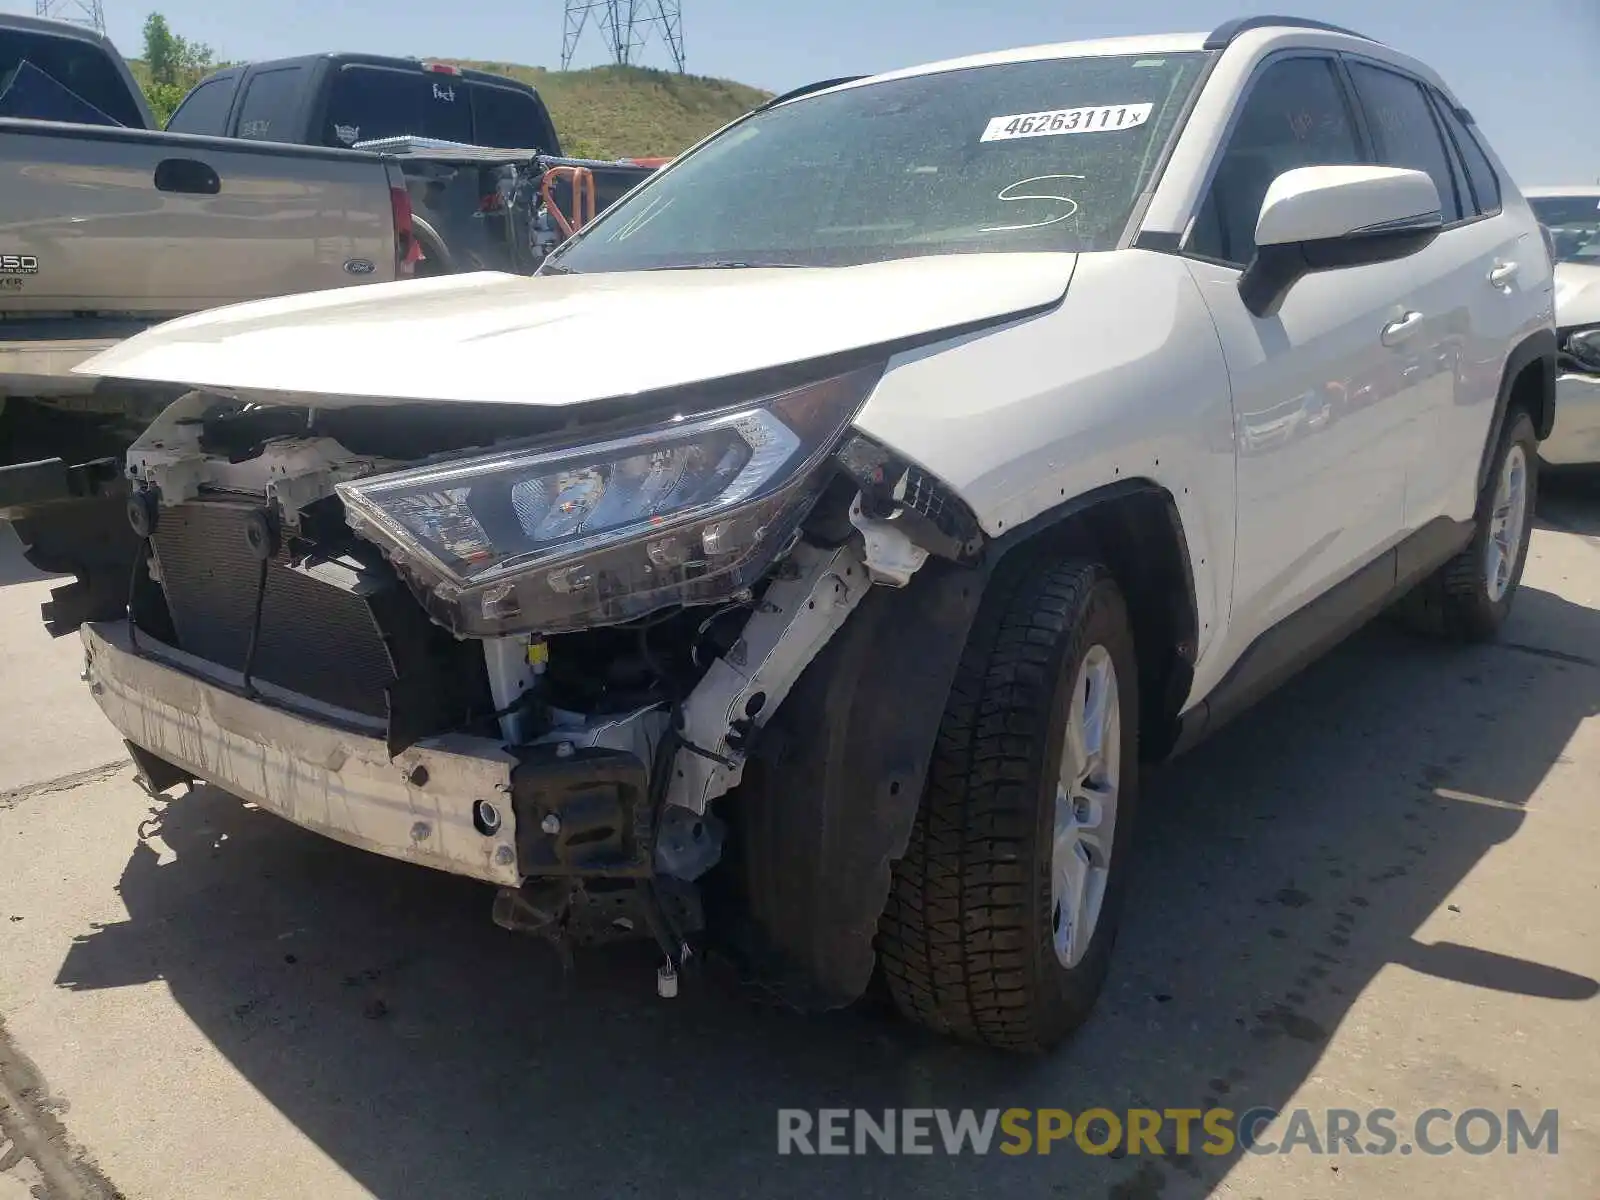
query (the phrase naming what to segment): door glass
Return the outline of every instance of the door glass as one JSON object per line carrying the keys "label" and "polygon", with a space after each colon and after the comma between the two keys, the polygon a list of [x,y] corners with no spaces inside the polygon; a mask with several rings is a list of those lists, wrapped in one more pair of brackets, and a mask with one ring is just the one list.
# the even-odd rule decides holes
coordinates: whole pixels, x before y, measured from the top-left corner
{"label": "door glass", "polygon": [[187,95],[167,124],[166,131],[220,136],[225,134],[229,112],[237,80],[236,75],[203,82]]}
{"label": "door glass", "polygon": [[295,138],[294,119],[299,110],[299,87],[302,75],[302,68],[294,67],[261,72],[249,80],[241,105],[238,123],[238,136],[246,139],[288,141]]}
{"label": "door glass", "polygon": [[1263,201],[1272,182],[1285,171],[1308,166],[1361,164],[1364,160],[1346,99],[1329,58],[1294,58],[1277,62],[1264,69],[1246,97],[1190,236],[1189,251],[1200,256],[1243,266],[1255,255],[1254,233]]}
{"label": "door glass", "polygon": [[1502,207],[1500,184],[1494,170],[1479,144],[1477,132],[1468,128],[1457,116],[1449,104],[1436,95],[1436,107],[1464,163],[1477,211],[1484,216],[1498,214]]}
{"label": "door glass", "polygon": [[1462,220],[1465,214],[1456,187],[1447,150],[1431,108],[1420,85],[1404,75],[1358,62],[1351,62],[1350,69],[1373,135],[1380,164],[1429,173],[1438,191],[1444,221],[1448,224]]}

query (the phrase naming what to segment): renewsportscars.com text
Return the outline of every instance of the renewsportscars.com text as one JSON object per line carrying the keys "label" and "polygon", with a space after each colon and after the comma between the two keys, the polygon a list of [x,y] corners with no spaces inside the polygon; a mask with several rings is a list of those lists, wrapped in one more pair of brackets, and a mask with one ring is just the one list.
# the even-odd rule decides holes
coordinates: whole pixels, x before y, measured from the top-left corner
{"label": "renewsportscars.com text", "polygon": [[1091,1155],[1228,1155],[1239,1152],[1261,1155],[1479,1155],[1559,1152],[1559,1111],[1430,1108],[1406,1119],[1392,1109],[1256,1109],[1088,1109],[1076,1114],[1063,1109],[779,1109],[777,1122],[778,1152],[783,1155],[923,1155],[1050,1154],[1054,1150]]}

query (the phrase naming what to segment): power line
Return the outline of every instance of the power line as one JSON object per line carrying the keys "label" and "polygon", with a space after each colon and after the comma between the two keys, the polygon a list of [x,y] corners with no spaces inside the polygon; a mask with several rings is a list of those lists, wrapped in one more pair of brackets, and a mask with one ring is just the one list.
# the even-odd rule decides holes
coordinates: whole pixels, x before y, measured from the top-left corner
{"label": "power line", "polygon": [[36,0],[36,16],[90,27],[101,35],[105,35],[105,21],[102,0]]}
{"label": "power line", "polygon": [[605,41],[612,62],[621,65],[638,65],[642,53],[653,35],[664,45],[676,71],[682,74],[685,64],[682,25],[682,0],[565,0],[561,65],[563,70],[568,70],[587,28],[596,27]]}

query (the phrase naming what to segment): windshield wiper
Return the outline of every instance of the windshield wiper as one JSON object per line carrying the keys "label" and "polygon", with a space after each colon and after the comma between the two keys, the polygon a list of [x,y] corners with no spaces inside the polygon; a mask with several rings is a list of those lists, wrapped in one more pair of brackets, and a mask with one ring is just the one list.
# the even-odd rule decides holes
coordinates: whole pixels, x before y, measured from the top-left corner
{"label": "windshield wiper", "polygon": [[653,271],[710,269],[757,269],[804,268],[807,264],[788,262],[747,261],[733,260],[709,260],[701,262],[678,263],[648,268]]}

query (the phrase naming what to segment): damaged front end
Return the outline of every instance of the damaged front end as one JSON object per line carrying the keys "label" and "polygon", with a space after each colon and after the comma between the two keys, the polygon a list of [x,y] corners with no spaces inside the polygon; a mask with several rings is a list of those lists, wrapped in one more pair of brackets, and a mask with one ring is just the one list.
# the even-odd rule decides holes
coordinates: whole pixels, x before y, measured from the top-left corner
{"label": "damaged front end", "polygon": [[[87,675],[99,703],[133,746],[147,787],[209,781],[305,826],[363,848],[499,884],[494,919],[561,946],[649,935],[663,948],[662,990],[704,943],[719,944],[802,1004],[845,1004],[865,988],[891,859],[903,851],[940,708],[976,595],[983,538],[969,511],[935,481],[849,428],[883,370],[873,361],[816,378],[774,375],[730,401],[726,388],[571,419],[537,410],[377,404],[328,398],[191,393],[171,406],[128,451],[126,522],[137,544],[124,618],[86,625]],[[772,779],[808,743],[828,795],[791,800]],[[864,604],[869,643],[852,638],[848,665],[823,652]]]}

